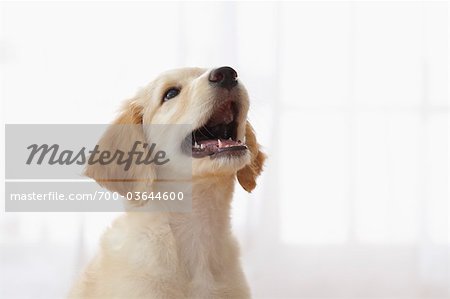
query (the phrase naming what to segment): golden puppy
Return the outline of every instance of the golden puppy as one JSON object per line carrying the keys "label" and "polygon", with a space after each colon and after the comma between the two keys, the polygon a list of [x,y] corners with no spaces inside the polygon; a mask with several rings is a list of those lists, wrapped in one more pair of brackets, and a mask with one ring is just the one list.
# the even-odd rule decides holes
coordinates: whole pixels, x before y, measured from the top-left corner
{"label": "golden puppy", "polygon": [[[230,206],[236,178],[244,189],[250,192],[256,187],[256,178],[262,170],[265,156],[260,150],[252,128],[247,119],[249,104],[248,95],[242,83],[238,81],[236,71],[229,67],[221,67],[215,69],[187,68],[168,71],[160,76],[126,103],[120,115],[114,124],[119,125],[131,124],[142,127],[153,124],[193,124],[189,131],[179,132],[181,136],[190,136],[192,142],[192,176],[190,180],[192,188],[192,211],[188,213],[175,212],[127,213],[115,221],[102,237],[99,252],[70,292],[69,298],[250,298],[250,292],[240,265],[238,248],[230,227]],[[126,173],[119,167],[95,164],[86,167],[86,174],[108,189],[123,194],[132,191],[145,191],[152,188],[152,182],[160,176],[156,168],[132,166]],[[150,141],[154,136],[143,128],[126,133],[108,130],[98,144],[108,148],[126,148],[132,140]],[[185,139],[180,137],[179,144],[185,143]]]}

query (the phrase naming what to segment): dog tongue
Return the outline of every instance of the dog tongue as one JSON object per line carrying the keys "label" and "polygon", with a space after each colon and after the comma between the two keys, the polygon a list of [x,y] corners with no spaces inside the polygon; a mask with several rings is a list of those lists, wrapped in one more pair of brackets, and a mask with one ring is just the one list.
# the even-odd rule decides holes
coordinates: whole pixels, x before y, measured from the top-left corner
{"label": "dog tongue", "polygon": [[228,100],[227,100],[219,106],[211,117],[207,124],[207,126],[215,126],[219,124],[227,124],[231,123],[234,119],[234,117],[232,109],[232,102]]}

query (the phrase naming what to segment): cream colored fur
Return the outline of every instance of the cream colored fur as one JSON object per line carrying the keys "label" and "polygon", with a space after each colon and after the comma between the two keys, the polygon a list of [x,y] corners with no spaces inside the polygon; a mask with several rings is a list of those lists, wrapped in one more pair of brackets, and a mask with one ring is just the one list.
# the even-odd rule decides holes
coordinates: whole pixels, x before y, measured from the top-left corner
{"label": "cream colored fur", "polygon": [[[247,155],[239,158],[214,160],[204,158],[193,161],[192,196],[192,212],[186,213],[161,212],[155,213],[126,213],[115,221],[102,237],[99,251],[70,292],[69,298],[250,298],[250,291],[240,265],[238,245],[231,232],[230,219],[230,206],[236,178],[249,193],[256,186],[255,179],[260,174],[265,157],[260,151],[252,128],[246,120],[248,107],[248,97],[244,88],[240,82],[233,96],[240,102],[238,135],[242,139],[246,137],[249,149]],[[163,74],[127,103],[115,124],[191,123],[195,126],[205,121],[211,113],[214,106],[214,101],[220,100],[223,91],[218,91],[207,84],[207,76],[210,70],[192,68],[176,70]],[[125,192],[122,186],[98,179],[104,172],[113,173],[115,169],[88,167],[85,173],[107,188],[121,193]],[[161,96],[166,88],[175,84],[183,89],[178,98],[166,103],[161,103]],[[136,132],[134,138],[152,139],[147,132]],[[138,183],[133,185],[134,190],[144,191],[150,185]],[[112,138],[107,132],[99,143],[107,144]],[[134,175],[142,170],[132,170]]]}

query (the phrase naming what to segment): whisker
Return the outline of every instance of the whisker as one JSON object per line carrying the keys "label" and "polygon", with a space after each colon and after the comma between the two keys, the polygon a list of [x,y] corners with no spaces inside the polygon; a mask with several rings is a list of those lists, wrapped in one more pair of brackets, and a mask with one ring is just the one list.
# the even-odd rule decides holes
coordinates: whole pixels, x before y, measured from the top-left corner
{"label": "whisker", "polygon": [[205,135],[206,134],[202,132],[202,130],[204,127],[203,125],[202,127],[198,129],[198,132],[204,136],[204,137],[209,138],[209,136]]}
{"label": "whisker", "polygon": [[209,134],[212,136],[214,136],[214,134],[210,132],[206,126],[202,126],[202,128],[204,128],[207,132]]}

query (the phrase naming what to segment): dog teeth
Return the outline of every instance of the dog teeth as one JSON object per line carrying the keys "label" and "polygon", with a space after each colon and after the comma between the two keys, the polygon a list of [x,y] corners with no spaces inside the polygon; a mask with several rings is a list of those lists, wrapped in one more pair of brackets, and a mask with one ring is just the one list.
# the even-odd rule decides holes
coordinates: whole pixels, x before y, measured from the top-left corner
{"label": "dog teeth", "polygon": [[204,149],[205,147],[204,143],[203,145],[202,143],[200,146],[201,149]]}
{"label": "dog teeth", "polygon": [[223,145],[221,141],[220,140],[219,138],[218,141],[219,148],[223,147]]}

